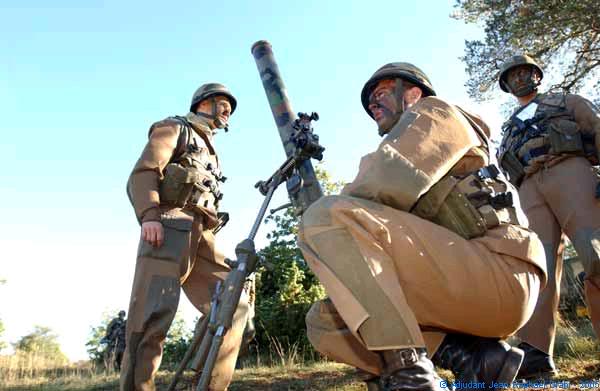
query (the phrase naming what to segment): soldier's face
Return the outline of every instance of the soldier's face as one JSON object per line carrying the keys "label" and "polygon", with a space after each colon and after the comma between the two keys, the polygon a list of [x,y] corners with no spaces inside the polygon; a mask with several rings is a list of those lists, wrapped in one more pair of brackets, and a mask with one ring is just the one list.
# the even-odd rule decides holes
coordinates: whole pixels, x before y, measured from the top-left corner
{"label": "soldier's face", "polygon": [[230,102],[226,97],[222,96],[216,96],[216,106],[217,116],[223,124],[227,124],[230,117],[232,108]]}
{"label": "soldier's face", "polygon": [[527,89],[532,80],[535,84],[539,84],[540,76],[536,70],[532,66],[528,65],[519,65],[509,70],[506,75],[506,82],[510,88],[513,93],[521,91]]}
{"label": "soldier's face", "polygon": [[[215,118],[211,120],[215,128],[222,128],[226,127],[231,114],[232,107],[227,97],[220,95],[215,97],[214,101],[215,107]],[[200,102],[197,111],[207,114],[212,115],[213,111],[213,99],[208,99]]]}
{"label": "soldier's face", "polygon": [[395,113],[397,112],[398,104],[394,93],[395,89],[395,80],[380,80],[377,84],[369,96],[369,103],[368,108],[380,129],[389,128],[395,120]]}

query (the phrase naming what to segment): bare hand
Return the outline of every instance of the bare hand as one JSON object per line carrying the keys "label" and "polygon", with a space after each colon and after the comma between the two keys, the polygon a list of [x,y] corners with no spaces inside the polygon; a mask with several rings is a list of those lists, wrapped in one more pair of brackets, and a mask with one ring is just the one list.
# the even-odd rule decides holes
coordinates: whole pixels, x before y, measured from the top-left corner
{"label": "bare hand", "polygon": [[148,221],[141,224],[141,235],[142,239],[150,244],[155,248],[159,248],[162,246],[164,238],[164,229],[161,222],[156,221]]}

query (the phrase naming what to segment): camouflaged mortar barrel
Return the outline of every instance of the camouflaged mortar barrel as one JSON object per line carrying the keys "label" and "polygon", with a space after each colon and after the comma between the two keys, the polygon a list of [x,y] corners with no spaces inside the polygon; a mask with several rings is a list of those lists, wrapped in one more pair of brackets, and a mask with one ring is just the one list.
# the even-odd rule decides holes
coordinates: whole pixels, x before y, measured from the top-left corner
{"label": "camouflaged mortar barrel", "polygon": [[[295,152],[296,146],[289,140],[294,133],[293,123],[297,119],[296,115],[292,110],[290,101],[288,97],[287,92],[273,54],[272,47],[268,41],[262,40],[253,44],[251,51],[256,63],[265,92],[285,150],[286,156],[291,157]],[[315,201],[323,195],[321,188],[315,174],[314,169],[309,158],[299,163],[299,172],[304,184],[295,197],[290,197],[292,203],[296,209],[296,213],[300,215]]]}

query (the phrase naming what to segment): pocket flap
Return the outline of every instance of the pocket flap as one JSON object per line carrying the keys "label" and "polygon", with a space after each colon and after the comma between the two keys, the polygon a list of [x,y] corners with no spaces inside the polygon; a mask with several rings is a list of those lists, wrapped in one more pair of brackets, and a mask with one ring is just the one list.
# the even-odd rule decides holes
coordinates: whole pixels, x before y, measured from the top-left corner
{"label": "pocket flap", "polygon": [[579,126],[575,122],[567,120],[562,119],[558,119],[551,122],[550,126],[552,130],[558,133],[566,135],[576,135],[579,131]]}
{"label": "pocket flap", "polygon": [[161,217],[161,222],[164,227],[175,229],[175,230],[188,232],[192,230],[193,221],[191,217],[185,216],[175,216],[163,214]]}

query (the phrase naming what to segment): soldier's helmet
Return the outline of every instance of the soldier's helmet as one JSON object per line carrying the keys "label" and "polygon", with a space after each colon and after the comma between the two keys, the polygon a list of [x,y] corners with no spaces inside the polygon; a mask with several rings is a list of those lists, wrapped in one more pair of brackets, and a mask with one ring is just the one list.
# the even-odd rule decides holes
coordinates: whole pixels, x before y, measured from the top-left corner
{"label": "soldier's helmet", "polygon": [[361,100],[364,108],[371,117],[372,115],[368,109],[369,101],[369,96],[379,81],[386,79],[391,79],[400,78],[418,86],[423,92],[423,96],[435,96],[436,94],[434,89],[428,77],[421,69],[410,63],[404,62],[394,62],[385,65],[378,69],[365,84],[361,93]]}
{"label": "soldier's helmet", "polygon": [[121,317],[125,317],[126,313],[124,310],[120,310],[122,311],[119,311],[118,316]]}
{"label": "soldier's helmet", "polygon": [[225,96],[229,99],[231,106],[231,115],[236,110],[237,102],[235,98],[228,88],[224,85],[219,83],[207,83],[200,86],[195,92],[192,97],[190,107],[190,111],[193,111],[196,105],[200,102],[204,100],[214,96],[221,95]]}
{"label": "soldier's helmet", "polygon": [[501,89],[505,92],[510,92],[506,79],[509,71],[514,68],[518,66],[525,65],[530,65],[538,71],[540,75],[540,81],[544,75],[542,70],[540,66],[536,63],[534,59],[527,55],[522,55],[516,55],[512,57],[501,66],[499,74],[499,84]]}

